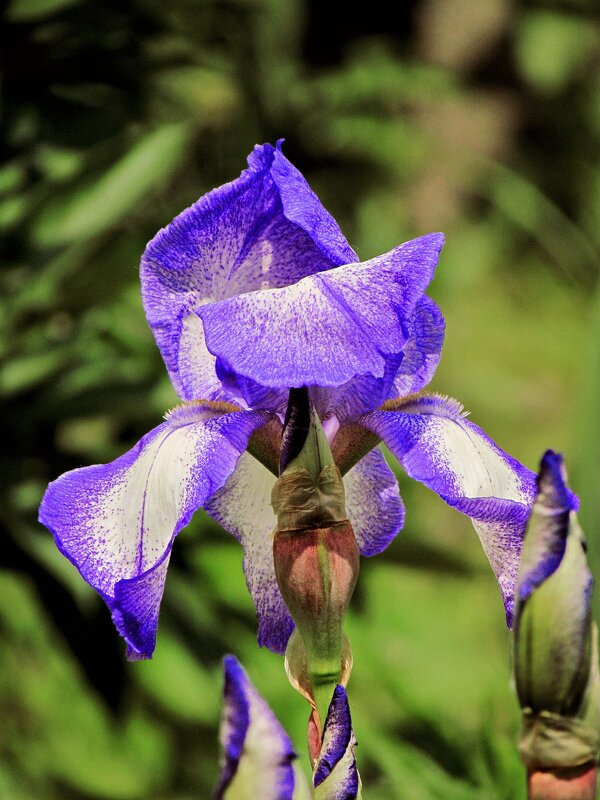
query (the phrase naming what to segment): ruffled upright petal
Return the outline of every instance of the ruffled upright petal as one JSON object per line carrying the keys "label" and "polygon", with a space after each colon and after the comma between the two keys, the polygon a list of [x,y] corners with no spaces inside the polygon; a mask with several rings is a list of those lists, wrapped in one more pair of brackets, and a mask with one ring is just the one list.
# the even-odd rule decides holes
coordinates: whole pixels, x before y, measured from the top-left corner
{"label": "ruffled upright petal", "polygon": [[255,148],[248,158],[249,167],[237,179],[210,192],[180,214],[148,243],[141,264],[142,293],[145,311],[175,388],[183,399],[226,397],[215,374],[215,358],[206,350],[202,325],[193,312],[201,305],[249,291],[289,285],[304,277],[357,259],[333,218],[323,207],[299,171],[285,157],[279,148],[266,144]]}
{"label": "ruffled upright petal", "polygon": [[299,800],[308,794],[301,775],[295,772],[293,763],[296,757],[291,740],[267,704],[251,683],[242,667],[233,656],[226,656],[224,663],[225,674],[224,703],[220,731],[220,736],[223,754],[221,776],[213,800],[248,800],[255,798],[267,800]]}
{"label": "ruffled upright petal", "polygon": [[398,361],[411,337],[410,325],[415,309],[432,277],[443,242],[442,234],[431,234],[404,244],[387,254],[363,263],[350,264],[324,273],[309,276],[290,286],[239,295],[220,302],[202,306],[197,312],[203,322],[208,349],[232,371],[266,387],[339,386],[357,376],[369,374],[379,379],[385,376],[390,358]]}
{"label": "ruffled upright petal", "polygon": [[455,400],[429,395],[398,403],[397,410],[383,410],[369,413],[360,418],[360,424],[377,434],[387,445],[409,475],[435,491],[451,506],[471,517],[484,549],[498,580],[505,606],[508,626],[512,624],[515,587],[524,531],[535,494],[536,475],[505,453],[478,427],[466,419],[461,407]]}
{"label": "ruffled upright petal", "polygon": [[150,657],[154,649],[159,610],[173,538],[189,521],[193,513],[227,481],[254,430],[270,418],[266,412],[234,412],[225,414],[210,404],[196,403],[175,409],[162,424],[143,437],[131,450],[110,464],[90,466],[68,472],[49,485],[40,508],[40,521],[51,530],[62,553],[74,563],[86,581],[101,594],[110,608],[117,628],[128,644],[128,656],[133,659]]}
{"label": "ruffled upright petal", "polygon": [[276,478],[262,465],[246,452],[240,459],[236,469],[222,489],[215,493],[204,509],[224,528],[235,536],[242,545],[244,551],[243,566],[247,584],[255,605],[258,619],[258,643],[279,654],[283,654],[294,625],[280,592],[276,578],[273,553],[273,536],[276,524],[276,519],[271,504],[271,494]]}
{"label": "ruffled upright petal", "polygon": [[445,321],[439,308],[434,301],[425,295],[417,304],[409,325],[410,335],[404,350],[404,356],[395,375],[392,389],[386,398],[391,397],[404,397],[422,390],[431,381],[438,366],[444,341],[445,327]]}

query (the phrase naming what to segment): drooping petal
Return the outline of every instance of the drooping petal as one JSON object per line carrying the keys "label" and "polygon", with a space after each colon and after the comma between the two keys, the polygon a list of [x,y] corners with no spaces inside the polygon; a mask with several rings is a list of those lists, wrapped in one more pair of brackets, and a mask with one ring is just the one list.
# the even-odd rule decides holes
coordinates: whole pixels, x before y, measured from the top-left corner
{"label": "drooping petal", "polygon": [[360,418],[359,423],[381,437],[409,475],[435,491],[451,506],[471,517],[484,549],[498,580],[505,606],[508,626],[512,624],[515,585],[525,526],[535,494],[535,474],[505,453],[478,427],[465,418],[460,404],[446,398],[430,395],[415,398],[398,405],[398,410],[384,410],[369,413]]}
{"label": "drooping petal", "polygon": [[283,654],[294,626],[277,584],[273,555],[273,536],[276,520],[271,504],[271,492],[276,479],[263,465],[247,453],[240,458],[236,469],[222,489],[215,493],[205,506],[206,511],[224,528],[233,534],[243,546],[244,552],[243,563],[247,584],[255,605],[258,619],[258,643],[276,653]]}
{"label": "drooping petal", "polygon": [[207,348],[231,370],[266,387],[340,386],[356,376],[369,373],[378,379],[385,376],[389,358],[398,359],[411,335],[409,325],[415,308],[431,279],[443,241],[442,234],[431,234],[404,244],[387,254],[360,264],[352,264],[304,278],[294,285],[235,296],[223,301],[203,306],[197,311],[204,325]]}
{"label": "drooping petal", "polygon": [[240,412],[225,413],[211,404],[196,403],[175,409],[162,424],[143,437],[131,450],[110,464],[90,466],[68,472],[49,485],[40,508],[40,521],[52,531],[59,549],[73,562],[87,582],[100,593],[111,609],[116,626],[127,642],[131,658],[149,658],[154,650],[159,610],[172,543],[175,536],[189,521],[192,515],[227,480],[253,431],[269,419],[266,412]]}
{"label": "drooping petal", "polygon": [[378,447],[366,455],[343,477],[346,494],[346,506],[348,517],[352,526],[362,556],[376,555],[384,550],[403,527],[405,510],[399,491],[397,479],[387,464]]}
{"label": "drooping petal", "polygon": [[325,723],[321,750],[314,767],[313,776],[314,794],[315,800],[353,800],[360,796],[360,782],[354,752],[357,743],[353,732],[349,706],[345,689],[342,685],[338,685],[334,692]]}
{"label": "drooping petal", "polygon": [[224,705],[221,722],[220,736],[223,753],[221,774],[214,800],[296,800],[309,795],[302,776],[294,770],[295,753],[290,739],[267,704],[250,682],[246,673],[233,656],[227,656],[224,661],[225,676]]}
{"label": "drooping petal", "polygon": [[222,392],[215,378],[214,358],[205,347],[202,325],[193,313],[200,305],[254,290],[286,286],[304,277],[357,259],[331,215],[325,210],[300,173],[282,154],[279,143],[276,149],[268,144],[257,146],[248,158],[249,167],[235,180],[208,193],[179,215],[148,244],[141,263],[142,294],[147,317],[176,390],[185,399],[204,397],[221,400]]}

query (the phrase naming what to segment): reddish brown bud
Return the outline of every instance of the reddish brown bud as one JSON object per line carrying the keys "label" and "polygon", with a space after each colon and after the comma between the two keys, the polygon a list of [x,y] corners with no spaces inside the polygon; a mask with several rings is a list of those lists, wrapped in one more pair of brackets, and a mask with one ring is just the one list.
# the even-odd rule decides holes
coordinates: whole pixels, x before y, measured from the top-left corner
{"label": "reddish brown bud", "polygon": [[318,630],[341,623],[355,587],[359,569],[359,550],[349,520],[330,527],[298,532],[287,531],[277,532],[274,539],[274,556],[277,579],[283,596],[292,616],[301,630],[305,623]]}
{"label": "reddish brown bud", "polygon": [[342,623],[357,580],[359,568],[359,551],[350,522],[345,517],[343,481],[336,465],[326,465],[315,478],[305,469],[292,469],[282,475],[273,490],[272,501],[278,522],[273,544],[275,570],[279,588],[301,636],[307,658],[307,673],[311,687],[311,698],[323,723],[334,690],[340,678],[342,657]]}
{"label": "reddish brown bud", "polygon": [[596,798],[597,768],[595,760],[582,765],[574,767],[550,770],[528,770],[528,800],[592,800]]}

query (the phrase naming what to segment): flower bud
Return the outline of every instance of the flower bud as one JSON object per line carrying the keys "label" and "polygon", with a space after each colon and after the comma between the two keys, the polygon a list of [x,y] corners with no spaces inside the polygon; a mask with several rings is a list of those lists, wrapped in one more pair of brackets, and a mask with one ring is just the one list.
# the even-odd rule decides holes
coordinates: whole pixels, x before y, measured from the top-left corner
{"label": "flower bud", "polygon": [[592,577],[587,564],[585,540],[574,513],[578,502],[568,488],[561,456],[549,451],[542,458],[536,498],[527,527],[517,582],[517,601],[514,632],[514,666],[516,689],[522,709],[522,725],[519,747],[522,758],[529,771],[530,798],[584,799],[595,797],[595,763],[600,743],[600,689],[596,635],[591,618]]}
{"label": "flower bud", "polygon": [[355,586],[359,569],[359,551],[350,522],[346,519],[344,489],[341,473],[335,464],[319,419],[309,402],[307,390],[292,390],[284,429],[281,464],[282,473],[273,490],[272,504],[277,517],[277,526],[273,544],[275,570],[280,590],[301,637],[305,652],[310,693],[318,714],[321,730],[335,687],[339,683],[342,670],[342,631],[343,619]]}

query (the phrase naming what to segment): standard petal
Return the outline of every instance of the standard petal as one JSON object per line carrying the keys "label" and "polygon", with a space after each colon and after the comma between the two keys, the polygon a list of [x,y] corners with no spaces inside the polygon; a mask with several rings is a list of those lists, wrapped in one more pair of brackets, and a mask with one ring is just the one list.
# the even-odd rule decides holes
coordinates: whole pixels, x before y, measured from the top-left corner
{"label": "standard petal", "polygon": [[203,322],[208,349],[232,371],[267,387],[339,386],[357,376],[369,373],[377,378],[384,378],[390,357],[398,360],[411,336],[410,325],[414,311],[432,277],[443,241],[442,234],[431,234],[404,244],[387,254],[363,263],[350,264],[320,274],[308,276],[292,286],[248,293],[200,307],[197,312]]}
{"label": "standard petal", "polygon": [[353,800],[360,796],[360,782],[354,752],[357,743],[353,732],[349,706],[345,689],[342,685],[338,685],[334,692],[325,723],[321,750],[313,770],[313,784],[315,788],[315,800]]}
{"label": "standard petal", "polygon": [[202,326],[192,314],[200,305],[254,290],[286,286],[306,276],[357,259],[332,217],[322,206],[302,176],[277,147],[266,144],[255,148],[248,158],[249,167],[237,179],[210,192],[180,214],[148,243],[141,264],[142,295],[147,317],[175,388],[184,399],[203,397],[221,400],[222,392],[214,374],[214,357],[206,350]]}
{"label": "standard petal", "polygon": [[393,384],[393,389],[388,396],[403,397],[421,391],[432,379],[439,362],[445,334],[445,322],[440,310],[436,303],[428,297],[424,296],[417,304],[410,325],[410,336],[404,349],[404,356],[397,370]]}
{"label": "standard petal", "polygon": [[196,403],[173,410],[165,422],[146,435],[128,452],[110,464],[92,466],[68,472],[49,485],[40,508],[40,521],[53,532],[58,548],[75,564],[84,578],[106,599],[118,629],[127,642],[131,658],[150,658],[154,648],[159,609],[172,542],[175,536],[189,521],[193,513],[228,479],[253,430],[269,421],[266,412],[234,412],[225,414],[210,404]]}
{"label": "standard petal", "polygon": [[206,511],[224,528],[230,532],[241,542],[244,552],[244,570],[248,587],[255,605],[258,619],[258,644],[283,655],[294,625],[280,592],[276,579],[273,554],[273,536],[276,520],[271,504],[271,492],[276,479],[267,469],[249,454],[243,454],[236,469],[222,489],[215,493],[205,506]]}
{"label": "standard petal", "polygon": [[404,505],[400,496],[397,479],[387,464],[378,447],[366,455],[343,477],[346,494],[346,509],[362,556],[370,556],[378,554],[384,550],[403,527],[405,512]]}
{"label": "standard petal", "polygon": [[290,739],[267,704],[250,682],[244,670],[233,656],[227,656],[224,661],[225,676],[224,703],[220,731],[220,736],[223,753],[221,774],[214,800],[253,800],[259,798],[266,800],[293,800],[297,781],[293,765],[296,756]]}
{"label": "standard petal", "polygon": [[512,624],[515,586],[524,530],[535,494],[536,475],[505,453],[478,427],[465,418],[460,404],[447,398],[431,395],[416,398],[399,405],[397,410],[385,410],[369,413],[360,418],[360,424],[377,434],[387,445],[409,475],[435,491],[451,506],[471,517],[484,549],[498,580],[505,606],[508,626]]}
{"label": "standard petal", "polygon": [[[331,387],[311,386],[311,398],[322,419],[334,414],[341,423],[351,422],[364,413],[376,409],[391,397],[403,397],[419,391],[430,382],[438,365],[444,338],[445,323],[440,310],[433,300],[424,295],[418,302],[411,316],[406,321],[407,340],[399,354],[387,357],[384,373],[380,378],[370,374],[357,376],[341,386]],[[273,403],[262,407],[276,412],[278,406]],[[250,407],[255,407],[249,400]]]}

